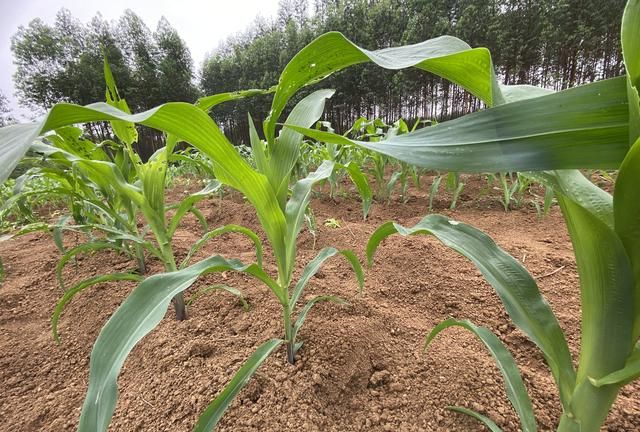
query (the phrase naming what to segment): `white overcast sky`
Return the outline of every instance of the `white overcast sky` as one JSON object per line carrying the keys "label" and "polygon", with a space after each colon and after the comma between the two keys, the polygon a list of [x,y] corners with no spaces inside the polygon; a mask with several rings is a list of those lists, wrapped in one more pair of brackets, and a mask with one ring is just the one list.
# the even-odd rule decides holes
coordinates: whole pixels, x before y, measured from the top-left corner
{"label": "white overcast sky", "polygon": [[12,80],[15,69],[10,48],[10,39],[20,25],[26,26],[32,19],[39,17],[49,24],[53,24],[57,11],[62,8],[69,9],[74,17],[86,24],[99,11],[107,21],[118,19],[126,9],[131,9],[142,18],[150,29],[154,31],[161,16],[165,16],[188,45],[197,68],[199,68],[206,53],[216,48],[220,42],[228,36],[244,30],[251,24],[256,16],[270,17],[275,16],[279,0],[211,0],[207,1],[187,0],[110,0],[106,1],[76,0],[0,0],[0,89],[10,100],[12,110],[17,114],[24,114],[28,111],[19,109]]}

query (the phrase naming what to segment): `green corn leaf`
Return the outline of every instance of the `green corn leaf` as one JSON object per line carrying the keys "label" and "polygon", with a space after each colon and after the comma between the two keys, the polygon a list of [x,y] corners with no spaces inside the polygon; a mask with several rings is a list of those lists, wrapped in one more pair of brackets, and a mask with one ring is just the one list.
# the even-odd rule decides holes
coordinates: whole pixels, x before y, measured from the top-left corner
{"label": "green corn leaf", "polygon": [[452,406],[448,406],[447,409],[456,412],[464,414],[473,418],[479,421],[485,425],[491,432],[502,432],[502,430],[498,427],[496,423],[489,418],[483,415],[476,412],[463,407]]}
{"label": "green corn leaf", "polygon": [[168,236],[172,237],[180,222],[186,213],[189,212],[194,205],[211,194],[217,192],[223,186],[217,180],[213,180],[203,189],[195,193],[190,195],[182,200],[177,208],[176,212],[169,223],[168,232]]}
{"label": "green corn leaf", "polygon": [[[213,161],[216,177],[223,183],[235,188],[245,195],[255,208],[259,219],[272,246],[279,266],[286,264],[285,236],[286,224],[283,212],[274,196],[274,192],[265,176],[253,170],[239,154],[215,124],[204,111],[190,104],[177,102],[165,104],[148,111],[131,116],[103,103],[92,104],[84,107],[63,103],[55,105],[42,122],[0,129],[0,150],[3,154],[3,158],[0,162],[0,180],[6,178],[17,162],[24,154],[35,138],[49,131],[63,126],[86,122],[120,120],[141,124],[174,135],[176,139],[190,143]],[[280,269],[282,274],[286,274],[285,269]]]}
{"label": "green corn leaf", "polygon": [[208,232],[208,224],[205,217],[201,211],[197,208],[193,206],[189,208],[189,212],[193,214],[199,222],[201,227],[204,232]]}
{"label": "green corn leaf", "polygon": [[77,156],[81,159],[90,159],[95,160],[110,161],[109,157],[103,149],[91,141],[83,138],[84,132],[81,128],[69,126],[60,128],[56,130],[54,135],[47,136],[47,140],[52,142],[55,147]]}
{"label": "green corn leaf", "polygon": [[39,128],[37,124],[27,123],[29,124],[19,124],[7,126],[0,129],[0,152],[2,155],[2,159],[0,159],[0,182],[4,182],[8,178],[15,167],[24,156],[32,142],[36,139],[39,134]]}
{"label": "green corn leaf", "polygon": [[239,289],[223,284],[217,284],[215,285],[211,285],[200,289],[189,298],[186,302],[186,306],[192,305],[197,299],[206,294],[212,291],[220,290],[225,291],[238,297],[243,306],[244,311],[249,311],[249,305],[241,291]]}
{"label": "green corn leaf", "polygon": [[87,288],[97,284],[114,281],[133,281],[140,282],[143,278],[138,275],[130,273],[115,273],[111,274],[95,276],[81,281],[68,289],[56,305],[51,320],[52,332],[54,340],[58,343],[60,342],[58,331],[58,323],[61,315],[65,307],[75,296],[77,294]]}
{"label": "green corn leaf", "polygon": [[443,177],[440,174],[433,179],[433,182],[429,189],[429,204],[428,211],[432,211],[433,207],[433,203],[437,195],[439,188],[441,182]]}
{"label": "green corn leaf", "polygon": [[433,339],[444,329],[454,326],[460,326],[474,333],[483,343],[495,360],[505,381],[505,387],[507,395],[518,415],[523,432],[533,432],[537,431],[537,427],[532,404],[530,400],[515,361],[498,337],[497,337],[488,329],[483,327],[479,327],[466,320],[460,321],[453,319],[449,319],[444,321],[434,328],[427,337],[426,343],[427,347]]}
{"label": "green corn leaf", "polygon": [[223,93],[203,97],[197,100],[195,106],[206,112],[210,111],[214,107],[219,104],[229,101],[237,100],[250,97],[269,94],[275,92],[275,87],[268,89],[253,89]]}
{"label": "green corn leaf", "polygon": [[[291,129],[285,128],[281,132],[277,141],[273,147],[269,149],[271,170],[268,176],[270,181],[280,200],[282,207],[286,199],[289,183],[290,173],[298,159],[303,135]],[[287,118],[286,123],[307,128],[314,126],[323,113],[326,99],[330,98],[334,94],[335,90],[318,90],[303,98],[293,109]]]}
{"label": "green corn leaf", "polygon": [[243,365],[234,376],[230,382],[218,396],[211,403],[200,417],[194,429],[194,432],[209,432],[213,430],[221,418],[228,407],[240,391],[248,382],[258,368],[284,341],[279,339],[273,339],[266,342],[259,347]]}
{"label": "green corn leaf", "polygon": [[542,296],[534,280],[520,263],[496,245],[490,237],[472,226],[437,215],[428,215],[410,229],[387,221],[371,235],[366,248],[369,265],[372,265],[373,256],[381,241],[393,234],[398,233],[404,236],[419,234],[432,234],[444,244],[472,261],[487,281],[495,290],[514,323],[542,350],[560,391],[560,398],[564,406],[568,406],[576,379],[571,357],[563,332],[549,305]]}
{"label": "green corn leaf", "polygon": [[504,99],[504,103],[509,103],[534,98],[551,94],[554,91],[547,89],[533,86],[529,85],[501,85],[501,88]]}
{"label": "green corn leaf", "polygon": [[[89,228],[101,231],[105,233],[110,241],[117,240],[124,240],[140,246],[158,258],[163,259],[162,254],[150,241],[144,239],[144,233],[136,235],[106,225],[96,224],[92,224],[94,225],[79,226],[79,228]],[[77,226],[68,228],[71,229],[76,228]]]}
{"label": "green corn leaf", "polygon": [[389,200],[391,199],[391,195],[395,186],[397,182],[400,178],[402,174],[403,173],[399,171],[395,171],[391,176],[388,182],[387,181],[386,189],[387,199]]}
{"label": "green corn leaf", "polygon": [[621,35],[622,49],[626,72],[627,72],[627,92],[629,100],[630,129],[629,134],[629,143],[632,144],[640,137],[640,97],[638,92],[640,88],[640,25],[640,0],[629,0],[626,5],[622,20]]}
{"label": "green corn leaf", "polygon": [[102,188],[106,190],[112,188],[117,191],[118,195],[125,196],[139,207],[145,206],[145,198],[141,189],[127,182],[118,167],[114,164],[109,162],[86,160],[78,160],[73,163],[81,168],[84,172],[88,173],[91,179]]}
{"label": "green corn leaf", "polygon": [[630,0],[627,1],[622,21],[621,41],[625,64],[626,71],[631,81],[635,87],[640,87],[640,29],[637,24],[640,20],[640,0]]}
{"label": "green corn leaf", "polygon": [[570,411],[575,419],[581,423],[583,430],[597,430],[604,421],[620,387],[618,386],[594,387],[588,378],[598,379],[623,368],[632,348],[633,341],[632,336],[634,324],[634,282],[632,268],[622,242],[615,232],[592,213],[561,193],[557,193],[557,198],[566,221],[573,245],[580,279],[582,317],[581,347],[576,387],[572,399]]}
{"label": "green corn leaf", "polygon": [[70,216],[64,216],[59,218],[58,222],[52,226],[52,236],[55,244],[58,249],[61,253],[65,253],[64,241],[63,237],[64,227],[66,223],[70,218]]}
{"label": "green corn leaf", "polygon": [[206,233],[192,246],[187,255],[181,263],[180,268],[184,268],[189,262],[195,253],[203,247],[207,242],[216,237],[228,233],[239,233],[248,237],[254,244],[256,251],[256,261],[258,266],[262,267],[263,251],[262,243],[258,235],[248,228],[233,224],[230,224],[220,227]]}
{"label": "green corn leaf", "polygon": [[[132,113],[131,112],[125,100],[120,98],[107,58],[104,55],[104,74],[106,85],[106,102],[110,105],[128,114]],[[114,132],[117,137],[128,146],[131,146],[138,138],[138,134],[134,123],[120,120],[115,120],[110,122]]]}
{"label": "green corn leaf", "polygon": [[253,121],[250,115],[248,115],[248,120],[250,136],[250,142],[255,163],[258,171],[266,175],[270,172],[270,166],[268,162],[268,158],[266,154],[266,150],[265,146],[263,142],[260,138],[258,134]]}
{"label": "green corn leaf", "polygon": [[349,66],[371,61],[387,69],[399,69],[414,67],[433,73],[460,85],[489,105],[501,104],[504,100],[499,84],[495,78],[493,64],[488,50],[484,48],[471,49],[469,45],[455,37],[443,36],[413,45],[370,51],[357,46],[338,32],[330,32],[320,36],[296,54],[282,72],[273,100],[270,115],[265,124],[265,134],[271,143],[275,134],[275,125],[287,102],[296,91],[309,82],[320,79]]}
{"label": "green corn leaf", "polygon": [[348,173],[352,181],[358,190],[362,201],[363,219],[366,220],[373,200],[373,194],[367,178],[362,171],[359,165],[352,161],[346,165],[336,164],[336,168],[343,169]]}
{"label": "green corn leaf", "polygon": [[355,254],[350,250],[339,250],[332,247],[325,247],[317,254],[315,258],[306,265],[295,287],[290,299],[289,304],[293,307],[298,301],[305,287],[309,281],[319,270],[328,259],[338,254],[342,254],[350,263],[356,275],[360,291],[362,291],[364,284],[364,273],[360,262]]}
{"label": "green corn leaf", "polygon": [[460,118],[392,138],[381,142],[355,141],[339,135],[317,130],[284,125],[319,141],[347,145],[354,144],[417,166],[430,169],[466,172],[501,172],[577,168],[588,168],[617,169],[628,150],[628,107],[624,76],[614,79],[601,81],[541,97],[510,103],[467,115]]}
{"label": "green corn leaf", "polygon": [[586,209],[593,215],[610,228],[613,229],[614,225],[614,219],[613,200],[612,196],[595,185],[578,170],[560,170],[558,171],[530,172],[525,173],[525,175],[542,183],[552,188],[556,191]]}
{"label": "green corn leaf", "polygon": [[213,256],[189,267],[175,272],[154,275],[146,279],[133,291],[116,311],[102,329],[96,341],[91,354],[89,384],[79,423],[79,432],[93,432],[106,431],[115,407],[118,395],[117,378],[124,362],[129,353],[140,340],[157,326],[164,316],[171,299],[191,286],[198,277],[208,273],[231,270],[250,274],[276,290],[280,290],[277,284],[262,271],[256,264],[246,265],[237,260],[227,260],[219,256]]}
{"label": "green corn leaf", "polygon": [[623,244],[632,266],[635,284],[634,297],[635,315],[632,339],[636,340],[640,335],[640,199],[638,187],[638,180],[640,176],[640,138],[632,147],[621,165],[616,182],[613,201],[613,209],[615,220],[615,230]]}
{"label": "green corn leaf", "polygon": [[196,158],[193,158],[180,153],[172,153],[169,157],[169,161],[181,161],[186,163],[195,165],[201,172],[206,173],[207,176],[214,179],[215,175],[211,166]]}
{"label": "green corn leaf", "polygon": [[31,223],[23,226],[17,231],[13,233],[8,235],[7,239],[16,236],[26,235],[27,234],[40,231],[47,232],[51,230],[51,225],[43,222],[34,222],[36,223]]}
{"label": "green corn leaf", "polygon": [[166,174],[167,166],[166,159],[162,158],[148,160],[148,162],[138,167],[138,173],[142,192],[146,203],[154,213],[164,217],[165,201],[165,192]]}
{"label": "green corn leaf", "polygon": [[614,372],[598,379],[589,378],[592,384],[597,387],[601,387],[607,385],[625,385],[640,377],[640,346],[636,345],[634,350],[627,360],[623,369]]}
{"label": "green corn leaf", "polygon": [[556,190],[558,199],[572,240],[580,280],[582,307],[582,338],[578,377],[578,382],[589,376],[597,378],[622,368],[632,346],[632,335],[634,304],[633,300],[634,282],[630,263],[622,243],[614,231],[592,213]]}
{"label": "green corn leaf", "polygon": [[622,242],[614,230],[589,209],[582,206],[556,190],[558,202],[565,218],[573,245],[580,282],[582,315],[581,348],[576,385],[567,414],[561,422],[580,424],[583,431],[595,431],[600,429],[619,390],[619,385],[595,387],[590,379],[598,379],[624,368],[634,342],[632,338],[634,323],[634,279],[632,267]]}
{"label": "green corn leaf", "polygon": [[328,178],[332,174],[334,167],[334,162],[330,161],[324,161],[317,170],[305,178],[297,181],[294,185],[291,196],[286,205],[285,213],[287,228],[285,236],[287,271],[280,274],[285,278],[284,286],[288,286],[290,281],[296,254],[296,241],[303,224],[305,212],[311,197],[312,188],[317,183]]}

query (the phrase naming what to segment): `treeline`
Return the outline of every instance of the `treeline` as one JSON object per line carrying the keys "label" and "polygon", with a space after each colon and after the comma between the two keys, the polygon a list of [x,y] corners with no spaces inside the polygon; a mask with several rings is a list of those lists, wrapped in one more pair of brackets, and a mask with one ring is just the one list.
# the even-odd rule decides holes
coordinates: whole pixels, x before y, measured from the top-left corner
{"label": "treeline", "polygon": [[4,94],[0,90],[0,127],[2,127],[13,123],[14,119],[11,114],[9,107],[8,100]]}
{"label": "treeline", "polygon": [[[166,101],[194,101],[199,95],[251,88],[267,88],[276,84],[280,73],[290,59],[309,42],[324,32],[336,30],[363,47],[373,49],[416,43],[445,34],[456,36],[473,46],[485,46],[491,51],[499,78],[506,84],[528,83],[557,90],[624,73],[619,43],[620,23],[625,0],[414,0],[281,0],[276,18],[257,18],[249,29],[224,41],[204,62],[197,81],[192,58],[184,42],[165,18],[161,19],[154,32],[134,13],[128,10],[118,21],[106,22],[99,14],[85,25],[61,9],[53,25],[48,25],[38,19],[19,29],[12,39],[12,49],[17,67],[15,82],[19,99],[26,107],[46,109],[58,101],[86,104],[104,99],[101,49],[105,50],[121,93],[134,111],[143,111]],[[331,76],[317,86],[337,89],[326,110],[326,117],[338,131],[344,131],[360,116],[379,117],[389,123],[403,117],[410,121],[418,118],[447,119],[478,109],[481,103],[455,85],[417,70],[387,71],[372,65],[358,65]],[[270,97],[259,97],[220,106],[212,115],[235,143],[247,142],[247,111],[258,122],[266,117],[270,108]],[[161,145],[161,136],[146,130],[142,136],[142,152],[148,155]],[[98,125],[89,132],[101,136],[108,132]]]}
{"label": "treeline", "polygon": [[[491,51],[499,78],[506,84],[528,83],[558,90],[599,79],[617,76],[623,73],[622,55],[619,43],[620,23],[625,0],[314,0],[311,5],[307,0],[281,0],[277,17],[272,20],[259,19],[243,34],[229,39],[203,64],[200,87],[208,94],[239,88],[266,88],[276,83],[279,73],[298,50],[324,32],[337,30],[359,45],[371,50],[416,43],[445,34],[459,37],[474,47],[483,45]],[[453,84],[417,70],[387,71],[373,65],[359,65],[331,76],[318,85],[338,90],[326,108],[326,117],[338,131],[345,131],[359,116],[380,117],[388,123],[401,118],[413,120],[419,117],[440,120],[458,116],[480,108],[480,102]],[[216,117],[228,134],[245,140],[247,110],[259,121],[269,112],[269,99],[220,106]]]}
{"label": "treeline", "polygon": [[[194,102],[200,93],[195,81],[194,65],[188,48],[175,29],[163,17],[158,23],[155,31],[151,31],[139,16],[129,10],[117,21],[107,22],[99,14],[87,24],[82,23],[71,15],[68,10],[63,9],[58,12],[54,25],[48,25],[39,19],[32,20],[27,27],[21,27],[12,38],[11,47],[17,69],[14,79],[18,97],[22,104],[35,110],[49,108],[57,102],[65,101],[83,105],[105,100],[105,87],[103,71],[103,52],[107,57],[120,92],[134,112],[146,110],[168,101]],[[162,135],[149,129],[140,129],[140,150],[143,156],[147,157],[163,144]],[[95,124],[87,131],[97,139],[108,137],[108,130],[105,125]]]}

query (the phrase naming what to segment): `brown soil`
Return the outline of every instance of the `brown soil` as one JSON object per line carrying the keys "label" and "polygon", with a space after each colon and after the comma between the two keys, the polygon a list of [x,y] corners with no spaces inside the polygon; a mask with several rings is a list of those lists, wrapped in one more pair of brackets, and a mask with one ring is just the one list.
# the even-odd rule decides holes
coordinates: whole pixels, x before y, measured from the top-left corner
{"label": "brown soil", "polygon": [[[311,312],[300,334],[305,343],[295,367],[286,363],[282,349],[266,361],[227,412],[218,430],[224,431],[392,431],[483,431],[477,422],[444,409],[449,405],[467,406],[491,417],[506,431],[518,431],[518,420],[506,397],[501,376],[488,353],[472,334],[452,328],[437,338],[425,355],[422,351],[424,337],[433,326],[447,317],[465,318],[494,330],[513,352],[532,398],[541,430],[553,430],[560,413],[557,393],[539,350],[513,327],[494,292],[469,262],[429,237],[402,238],[397,236],[384,241],[367,276],[364,295],[357,295],[357,284],[347,263],[337,258],[329,262],[307,288],[306,297],[321,293],[335,294],[349,300],[350,305],[320,304]],[[0,243],[0,252],[7,274],[0,292],[0,429],[8,431],[59,431],[75,429],[86,389],[90,349],[101,327],[133,287],[132,283],[102,284],[82,293],[68,306],[61,320],[62,345],[55,345],[50,334],[50,313],[62,293],[53,274],[59,255],[49,235],[33,234]],[[268,290],[244,275],[227,273],[199,280],[190,292],[209,283],[220,282],[242,289],[252,307],[245,313],[236,298],[224,292],[213,292],[197,300],[190,309],[190,320],[176,323],[171,310],[159,326],[137,346],[127,361],[120,378],[120,396],[110,431],[190,431],[203,410],[257,346],[268,339],[282,336],[280,309]],[[491,234],[498,244],[526,264],[560,320],[575,356],[578,350],[580,318],[577,274],[570,241],[557,207],[542,222],[531,208],[505,213],[496,199],[498,192],[481,195],[482,183],[471,178],[457,211],[448,211],[446,195],[437,201],[438,211],[474,225]],[[411,226],[427,212],[425,194],[413,191],[408,203],[374,204],[368,222],[362,221],[359,201],[348,197],[314,199],[312,204],[319,227],[316,243],[306,229],[299,238],[299,271],[323,246],[354,249],[362,259],[367,238],[382,222],[392,219]],[[255,214],[236,193],[222,200],[212,199],[201,206],[212,227],[234,222],[258,230]],[[624,387],[606,425],[608,431],[640,430],[640,384]],[[65,275],[68,280],[134,267],[132,262],[116,254],[102,253],[82,258],[76,267],[69,265]],[[213,241],[199,257],[219,253],[249,262],[253,260],[252,245],[242,237],[230,234]],[[200,234],[195,220],[187,220],[175,239],[177,254],[183,255]],[[342,227],[332,229],[321,224],[326,218],[335,218]],[[151,263],[151,271],[160,271],[159,263]],[[183,187],[176,187],[174,195],[184,194]]]}

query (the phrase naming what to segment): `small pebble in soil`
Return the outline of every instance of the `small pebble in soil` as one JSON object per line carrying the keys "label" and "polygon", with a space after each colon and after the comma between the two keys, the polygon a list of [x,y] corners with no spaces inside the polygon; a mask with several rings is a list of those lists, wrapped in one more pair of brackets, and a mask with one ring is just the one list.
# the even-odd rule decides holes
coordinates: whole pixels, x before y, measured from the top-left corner
{"label": "small pebble in soil", "polygon": [[400,392],[404,390],[404,386],[400,383],[399,382],[395,382],[390,385],[390,390],[396,392]]}

